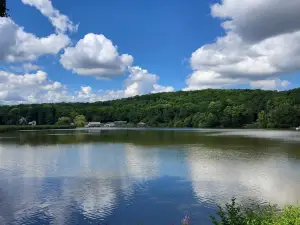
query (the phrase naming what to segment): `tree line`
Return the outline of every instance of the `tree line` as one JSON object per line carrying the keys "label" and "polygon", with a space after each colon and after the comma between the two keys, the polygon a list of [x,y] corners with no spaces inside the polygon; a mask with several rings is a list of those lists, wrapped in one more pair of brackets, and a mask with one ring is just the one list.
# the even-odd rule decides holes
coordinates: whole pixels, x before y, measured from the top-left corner
{"label": "tree line", "polygon": [[286,128],[295,127],[300,125],[300,88],[287,91],[271,91],[242,89],[224,90],[220,90],[210,89],[197,91],[150,94],[123,99],[109,101],[90,103],[68,103],[16,105],[10,106],[0,106],[0,125],[15,125],[19,123],[20,118],[24,117],[28,121],[36,121],[38,125],[66,124],[74,122],[81,126],[87,121],[97,121],[101,122],[118,121],[127,121],[133,124],[143,122],[152,127],[169,127],[230,128],[249,127],[272,128]]}

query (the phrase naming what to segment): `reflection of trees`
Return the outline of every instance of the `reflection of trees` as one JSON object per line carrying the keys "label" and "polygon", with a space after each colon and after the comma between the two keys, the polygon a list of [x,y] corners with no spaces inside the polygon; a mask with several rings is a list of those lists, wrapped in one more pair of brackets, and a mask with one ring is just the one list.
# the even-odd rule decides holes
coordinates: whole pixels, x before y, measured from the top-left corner
{"label": "reflection of trees", "polygon": [[[7,138],[1,139],[1,142],[23,145],[30,145],[32,146],[66,144],[89,143],[126,143],[138,146],[158,146],[183,145],[200,144],[210,148],[231,149],[245,149],[248,151],[250,148],[257,156],[264,155],[266,151],[266,146],[276,146],[280,145],[282,151],[288,153],[290,157],[295,157],[300,158],[299,143],[300,134],[296,132],[292,132],[293,136],[289,133],[284,131],[263,131],[235,130],[224,130],[224,133],[216,130],[200,131],[195,130],[191,131],[158,130],[100,130],[94,129],[89,131],[85,130],[65,130],[29,132],[21,132],[14,138]],[[274,134],[278,139],[272,140],[268,139]],[[295,142],[282,142],[280,139],[287,139]],[[243,137],[243,135],[249,136],[251,137]],[[261,136],[266,138],[256,138]]]}
{"label": "reflection of trees", "polygon": [[[106,216],[112,213],[118,202],[118,198],[124,197],[126,201],[133,201],[135,188],[143,188],[142,182],[155,179],[162,174],[174,176],[178,176],[178,169],[185,169],[185,160],[182,167],[178,166],[178,159],[183,159],[186,154],[190,177],[195,194],[201,201],[226,202],[233,196],[242,196],[270,200],[279,204],[291,202],[300,198],[299,187],[299,164],[296,151],[300,145],[261,139],[206,135],[198,132],[154,131],[130,131],[126,130],[116,131],[102,131],[98,133],[96,130],[91,133],[75,131],[65,131],[21,132],[16,139],[1,139],[0,150],[0,184],[3,189],[1,195],[5,195],[2,203],[12,206],[6,210],[14,213],[4,216],[0,210],[0,219],[7,221],[12,217],[17,221],[21,222],[26,218],[38,216],[40,211],[53,218],[54,224],[65,224],[75,210],[79,210],[83,215],[91,220],[99,216]],[[172,152],[164,147],[170,145],[173,150],[174,145],[188,150]],[[173,169],[175,164],[175,169],[168,173],[166,168]],[[165,170],[161,174],[158,168]],[[15,182],[19,185],[14,186]]]}
{"label": "reflection of trees", "polygon": [[203,148],[199,149],[195,147],[190,149],[188,153],[188,161],[190,169],[190,175],[194,191],[200,201],[207,201],[211,200],[223,203],[234,196],[243,196],[246,198],[261,199],[273,202],[280,205],[294,202],[300,199],[300,186],[298,174],[299,169],[299,165],[294,165],[287,161],[288,159],[283,156],[266,156],[259,159],[237,151],[229,151],[225,154],[223,150],[218,149],[210,150]]}

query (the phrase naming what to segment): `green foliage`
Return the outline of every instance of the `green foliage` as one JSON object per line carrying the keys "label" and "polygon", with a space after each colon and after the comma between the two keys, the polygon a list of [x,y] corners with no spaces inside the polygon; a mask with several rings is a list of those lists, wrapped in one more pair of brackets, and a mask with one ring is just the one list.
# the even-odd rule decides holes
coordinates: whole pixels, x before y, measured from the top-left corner
{"label": "green foliage", "polygon": [[0,17],[7,17],[8,16],[7,12],[8,10],[6,6],[6,0],[0,0]]}
{"label": "green foliage", "polygon": [[74,119],[74,123],[76,126],[77,127],[84,127],[86,120],[85,116],[83,115],[77,115]]}
{"label": "green foliage", "polygon": [[282,213],[277,219],[275,223],[277,225],[300,225],[300,205],[295,205],[297,206],[285,206],[287,207],[283,208]]}
{"label": "green foliage", "polygon": [[241,206],[237,205],[235,200],[237,199],[233,198],[231,204],[227,203],[225,206],[225,208],[222,208],[219,204],[217,214],[219,216],[220,220],[219,222],[216,218],[217,217],[211,216],[214,225],[246,225],[246,216],[242,211],[242,210]]}
{"label": "green foliage", "polygon": [[70,125],[71,123],[71,118],[67,117],[60,117],[56,123],[56,125]]}
{"label": "green foliage", "polygon": [[13,125],[19,124],[18,123],[18,122],[20,118],[20,109],[18,108],[13,108],[9,110],[8,115],[8,124]]}
{"label": "green foliage", "polygon": [[[220,127],[229,128],[250,127],[273,128],[286,128],[295,127],[300,125],[300,88],[292,90],[279,92],[275,91],[249,90],[214,90],[210,89],[198,91],[181,92],[152,94],[117,100],[103,102],[87,103],[72,103],[40,104],[9,106],[0,106],[0,125],[16,125],[22,116],[28,121],[36,120],[38,125],[59,124],[69,124],[73,121],[79,126],[83,126],[84,121],[95,121],[104,122],[125,120],[131,123],[136,124],[142,121],[151,127],[209,127],[216,128]],[[70,117],[70,120],[62,121],[60,118]],[[86,119],[74,119],[81,115]]]}
{"label": "green foliage", "polygon": [[219,205],[217,213],[218,218],[211,216],[212,221],[214,225],[300,225],[300,205],[291,206],[287,206],[280,211],[275,205],[251,205],[250,207],[246,207],[236,203],[236,199],[234,197],[229,205],[228,203],[223,207]]}

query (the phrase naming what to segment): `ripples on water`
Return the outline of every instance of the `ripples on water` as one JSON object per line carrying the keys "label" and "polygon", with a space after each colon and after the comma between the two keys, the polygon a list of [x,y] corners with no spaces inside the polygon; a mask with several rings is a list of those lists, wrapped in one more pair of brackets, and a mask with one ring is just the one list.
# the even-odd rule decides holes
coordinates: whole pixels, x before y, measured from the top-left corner
{"label": "ripples on water", "polygon": [[134,224],[138,223],[149,224],[168,224],[178,221],[188,213],[196,224],[209,224],[209,214],[214,212],[216,203],[223,204],[235,196],[240,200],[250,199],[260,202],[270,201],[280,205],[300,201],[300,157],[299,132],[265,131],[238,131],[232,130],[200,132],[165,130],[156,131],[131,130],[75,131],[23,132],[4,135],[0,142],[0,224],[23,224],[28,225],[55,224],[98,224],[99,222],[113,224]]}

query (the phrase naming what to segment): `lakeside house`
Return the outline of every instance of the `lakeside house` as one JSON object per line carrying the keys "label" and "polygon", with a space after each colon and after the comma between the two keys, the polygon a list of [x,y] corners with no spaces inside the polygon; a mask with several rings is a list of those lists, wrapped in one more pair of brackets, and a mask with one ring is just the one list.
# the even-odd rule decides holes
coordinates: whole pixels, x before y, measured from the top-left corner
{"label": "lakeside house", "polygon": [[101,126],[101,122],[90,122],[85,126],[88,127],[100,127]]}
{"label": "lakeside house", "polygon": [[28,125],[35,126],[36,126],[37,122],[36,124],[36,121],[32,121],[28,123]]}
{"label": "lakeside house", "polygon": [[109,122],[105,124],[104,127],[114,127],[116,124],[113,122]]}
{"label": "lakeside house", "polygon": [[136,125],[139,127],[145,127],[146,125],[146,123],[142,122],[140,122]]}
{"label": "lakeside house", "polygon": [[114,121],[113,123],[116,125],[122,125],[127,124],[127,121]]}

